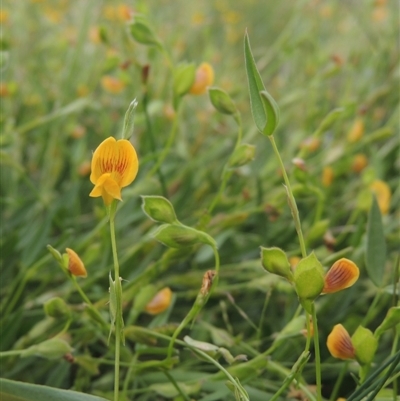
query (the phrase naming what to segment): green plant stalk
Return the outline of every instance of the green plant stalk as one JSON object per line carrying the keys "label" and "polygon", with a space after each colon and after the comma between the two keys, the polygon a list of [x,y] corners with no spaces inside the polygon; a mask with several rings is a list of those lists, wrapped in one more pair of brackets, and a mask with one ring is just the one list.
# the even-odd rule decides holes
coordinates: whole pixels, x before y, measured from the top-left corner
{"label": "green plant stalk", "polygon": [[365,328],[373,317],[373,315],[377,313],[376,311],[376,307],[381,297],[382,293],[379,289],[378,289],[372,302],[369,308],[368,307],[368,311],[363,320],[361,324],[362,327],[363,325]]}
{"label": "green plant stalk", "polygon": [[167,376],[168,379],[172,384],[181,396],[185,401],[191,401],[191,400],[185,392],[181,389],[179,385],[170,373],[166,370],[165,369],[163,373]]}
{"label": "green plant stalk", "polygon": [[279,162],[280,167],[283,175],[289,199],[291,206],[292,215],[294,220],[295,226],[299,239],[302,256],[304,259],[307,255],[304,238],[301,227],[300,219],[296,201],[295,201],[289,179],[288,178],[285,167],[276,144],[273,135],[271,135],[267,137],[269,138],[273,148],[275,154]]}
{"label": "green plant stalk", "polygon": [[170,151],[171,148],[173,143],[174,143],[178,128],[178,122],[181,114],[182,106],[180,105],[177,110],[174,119],[173,124],[166,143],[164,146],[162,151],[155,165],[150,171],[147,175],[148,178],[152,176],[157,172]]}
{"label": "green plant stalk", "polygon": [[342,368],[336,381],[330,397],[329,400],[329,401],[333,401],[337,399],[337,395],[340,387],[343,381],[344,376],[345,374],[348,370],[348,361],[345,361]]}
{"label": "green plant stalk", "polygon": [[271,297],[273,289],[273,287],[271,287],[271,289],[267,292],[262,310],[258,328],[257,332],[257,336],[256,338],[258,343],[260,342],[262,333],[262,325],[263,327],[265,313]]}
{"label": "green plant stalk", "polygon": [[114,401],[119,401],[119,384],[120,362],[120,347],[121,343],[122,321],[122,289],[121,282],[119,274],[119,265],[118,261],[116,244],[115,231],[115,209],[110,216],[110,231],[112,248],[114,267],[115,292],[116,296],[116,305],[115,328],[115,359],[114,382]]}
{"label": "green plant stalk", "polygon": [[6,351],[0,352],[0,359],[4,357],[13,356],[21,355],[24,351],[25,350],[9,350],[11,351]]}
{"label": "green plant stalk", "polygon": [[314,302],[312,305],[312,320],[314,328],[314,345],[315,353],[316,373],[317,395],[317,399],[318,401],[322,400],[321,389],[322,385],[321,384],[321,360],[320,356],[319,339],[318,328],[316,311],[315,304]]}
{"label": "green plant stalk", "polygon": [[[156,151],[156,144],[155,142],[153,129],[150,117],[148,111],[148,97],[147,86],[144,91],[143,98],[143,108],[145,116],[147,131],[149,135],[149,139],[151,148],[151,150],[155,155]],[[163,175],[161,169],[158,169],[157,172],[162,191],[164,197],[168,197],[167,189],[164,176]]]}

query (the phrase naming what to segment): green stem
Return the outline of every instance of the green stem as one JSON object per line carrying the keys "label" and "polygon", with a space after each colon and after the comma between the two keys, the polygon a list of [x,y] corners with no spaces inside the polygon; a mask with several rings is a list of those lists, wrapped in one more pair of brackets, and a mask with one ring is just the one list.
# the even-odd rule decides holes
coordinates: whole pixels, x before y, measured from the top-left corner
{"label": "green stem", "polygon": [[292,214],[294,221],[300,244],[301,252],[304,259],[307,255],[304,238],[301,227],[300,219],[296,201],[293,195],[292,189],[286,172],[285,167],[276,144],[273,135],[268,136],[272,145],[274,151],[278,159],[284,179],[291,209]]}
{"label": "green stem", "polygon": [[339,375],[336,381],[330,397],[329,400],[329,401],[333,401],[337,399],[337,395],[344,378],[345,375],[348,370],[348,361],[344,362],[344,363]]}
{"label": "green stem", "polygon": [[273,289],[272,286],[270,290],[270,291],[267,292],[262,310],[258,328],[257,333],[257,343],[261,344],[260,343],[262,332],[262,328],[264,321],[265,313],[270,300]]}
{"label": "green stem", "polygon": [[25,350],[9,350],[11,351],[6,351],[0,352],[0,359],[4,357],[11,356],[21,355],[24,351]]}
{"label": "green stem", "polygon": [[165,145],[155,165],[150,171],[147,175],[147,177],[151,177],[152,176],[158,171],[164,160],[170,151],[171,147],[174,142],[177,133],[178,123],[182,108],[182,106],[178,106],[178,110],[176,112],[171,130],[169,136]]}
{"label": "green stem", "polygon": [[378,289],[372,302],[369,308],[368,307],[368,311],[363,320],[361,324],[361,326],[366,327],[370,321],[377,312],[377,310],[376,306],[378,303],[382,294],[380,290]]}
{"label": "green stem", "polygon": [[312,305],[312,319],[314,330],[314,341],[315,355],[316,373],[317,395],[317,400],[320,401],[322,400],[321,389],[321,360],[320,356],[319,339],[318,328],[316,310],[314,302]]}
{"label": "green stem", "polygon": [[122,289],[121,282],[119,274],[119,265],[118,261],[116,244],[115,233],[115,208],[110,217],[110,229],[112,249],[114,266],[114,276],[115,284],[116,304],[115,329],[115,357],[114,392],[114,401],[119,401],[119,382],[120,360],[120,352],[121,336],[123,319],[122,314]]}
{"label": "green stem", "polygon": [[[153,129],[150,117],[148,111],[148,94],[147,89],[146,87],[143,96],[143,109],[144,111],[147,128],[147,130],[149,137],[151,149],[154,155],[156,152],[156,144],[155,142]],[[168,195],[164,176],[163,175],[161,169],[158,169],[157,172],[162,191],[164,197],[168,197]]]}
{"label": "green stem", "polygon": [[173,377],[169,372],[165,370],[164,373],[167,377],[168,379],[179,393],[184,400],[187,401],[191,401],[191,400],[185,392],[181,389],[179,385]]}
{"label": "green stem", "polygon": [[214,198],[210,206],[207,211],[208,215],[212,215],[211,214],[215,207],[218,203],[222,194],[225,190],[227,184],[232,174],[232,172],[227,170],[225,166],[223,172],[223,178],[218,192]]}

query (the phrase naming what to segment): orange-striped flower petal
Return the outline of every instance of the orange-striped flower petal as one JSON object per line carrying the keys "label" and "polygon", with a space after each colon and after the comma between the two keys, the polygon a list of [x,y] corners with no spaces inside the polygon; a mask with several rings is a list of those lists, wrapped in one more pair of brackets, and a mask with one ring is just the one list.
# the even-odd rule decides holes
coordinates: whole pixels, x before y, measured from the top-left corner
{"label": "orange-striped flower petal", "polygon": [[327,346],[329,351],[333,357],[340,359],[355,359],[355,350],[351,341],[350,335],[344,327],[340,324],[334,326],[333,330],[332,330],[327,339]]}
{"label": "orange-striped flower petal", "polygon": [[87,276],[87,272],[85,267],[82,261],[76,252],[69,248],[65,248],[68,255],[68,269],[72,275],[85,277]]}
{"label": "orange-striped flower petal", "polygon": [[350,260],[345,258],[342,258],[334,263],[330,269],[326,274],[324,279],[325,283],[322,293],[333,293],[342,290],[351,286],[356,282],[359,276],[359,270],[356,264]]}
{"label": "orange-striped flower petal", "polygon": [[202,63],[196,70],[195,80],[189,92],[195,95],[200,95],[206,92],[208,86],[212,85],[214,81],[214,71],[212,67],[209,63]]}
{"label": "orange-striped flower petal", "polygon": [[135,149],[129,141],[124,139],[116,141],[114,137],[109,137],[101,143],[94,153],[92,159],[90,180],[95,186],[89,196],[94,197],[102,196],[106,205],[109,205],[113,199],[121,200],[121,189],[134,181],[138,171],[138,159]]}
{"label": "orange-striped flower petal", "polygon": [[165,287],[156,294],[150,302],[146,305],[145,310],[147,312],[150,314],[155,315],[161,313],[166,310],[169,306],[171,302],[172,296],[172,292],[169,287]]}

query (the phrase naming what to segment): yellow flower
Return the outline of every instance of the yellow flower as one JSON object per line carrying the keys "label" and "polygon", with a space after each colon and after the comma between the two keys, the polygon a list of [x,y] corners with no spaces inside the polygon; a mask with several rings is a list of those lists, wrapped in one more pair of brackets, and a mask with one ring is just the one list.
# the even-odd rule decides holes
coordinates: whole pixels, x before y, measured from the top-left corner
{"label": "yellow flower", "polygon": [[156,294],[150,302],[146,305],[145,310],[150,314],[154,315],[159,314],[166,310],[169,306],[171,302],[172,296],[172,292],[169,287],[165,287]]}
{"label": "yellow flower", "polygon": [[83,263],[79,256],[76,253],[76,252],[69,248],[65,248],[68,255],[68,269],[72,275],[85,277],[87,276],[87,272]]}
{"label": "yellow flower", "polygon": [[121,92],[125,87],[125,83],[119,79],[111,76],[106,75],[101,78],[101,83],[103,88],[108,92],[113,94],[117,94]]}
{"label": "yellow flower", "polygon": [[391,192],[390,188],[384,181],[380,180],[375,180],[370,186],[370,188],[374,193],[377,199],[378,204],[381,212],[384,215],[388,214],[391,200]]}
{"label": "yellow flower", "polygon": [[334,177],[334,172],[332,168],[333,167],[327,166],[325,167],[324,168],[322,174],[322,182],[323,186],[328,187],[332,184]]}
{"label": "yellow flower", "polygon": [[340,324],[335,325],[332,331],[329,335],[327,339],[327,346],[329,351],[333,357],[344,360],[349,359],[355,359],[355,350],[353,345],[349,334],[345,328]]}
{"label": "yellow flower", "polygon": [[342,258],[335,262],[326,274],[324,279],[325,283],[322,293],[333,293],[347,288],[353,285],[357,280],[359,276],[359,269],[355,263],[348,259]]}
{"label": "yellow flower", "polygon": [[202,94],[206,92],[207,87],[212,85],[214,81],[214,72],[212,66],[208,63],[203,63],[197,68],[196,73],[195,80],[189,92],[194,95],[198,95]]}
{"label": "yellow flower", "polygon": [[121,200],[121,189],[132,183],[136,176],[138,171],[138,160],[136,152],[132,144],[126,139],[117,140],[113,137],[109,137],[101,143],[95,151],[92,159],[90,180],[95,186],[88,196],[95,197],[102,196],[105,204],[110,205],[113,199]]}
{"label": "yellow flower", "polygon": [[351,168],[353,172],[359,173],[367,166],[368,162],[368,160],[365,154],[360,153],[355,155],[353,160]]}
{"label": "yellow flower", "polygon": [[365,127],[363,119],[359,118],[357,118],[354,122],[349,132],[348,131],[347,139],[349,143],[354,143],[359,141],[362,137],[364,133]]}

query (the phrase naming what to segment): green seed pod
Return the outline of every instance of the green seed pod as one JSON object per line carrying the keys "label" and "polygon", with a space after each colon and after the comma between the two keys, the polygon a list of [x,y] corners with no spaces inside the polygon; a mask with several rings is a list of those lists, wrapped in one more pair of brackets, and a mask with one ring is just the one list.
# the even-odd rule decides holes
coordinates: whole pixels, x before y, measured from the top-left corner
{"label": "green seed pod", "polygon": [[71,311],[70,309],[63,299],[59,297],[56,297],[49,300],[44,303],[44,310],[47,316],[52,317],[58,319],[69,319],[71,316]]}
{"label": "green seed pod", "polygon": [[261,261],[264,268],[269,272],[283,277],[290,281],[293,281],[293,274],[291,270],[290,264],[286,255],[282,249],[276,247],[268,248],[261,247]]}
{"label": "green seed pod", "polygon": [[178,223],[174,208],[170,201],[165,198],[161,196],[142,196],[142,208],[148,217],[157,222],[166,223],[171,224]]}

